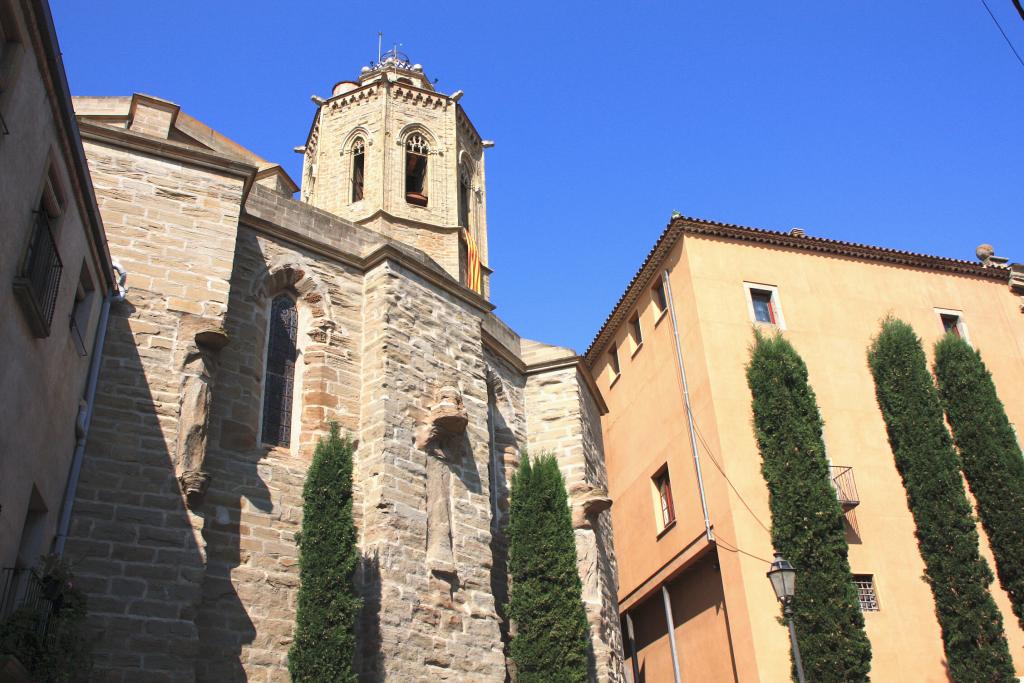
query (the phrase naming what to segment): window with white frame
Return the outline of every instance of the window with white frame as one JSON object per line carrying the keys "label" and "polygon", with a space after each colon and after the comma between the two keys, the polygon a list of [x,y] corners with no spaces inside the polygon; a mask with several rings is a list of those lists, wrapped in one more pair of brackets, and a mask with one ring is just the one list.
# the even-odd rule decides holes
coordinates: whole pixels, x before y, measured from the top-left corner
{"label": "window with white frame", "polygon": [[962,312],[957,310],[936,308],[935,311],[938,316],[945,334],[952,334],[963,340],[968,341],[967,329]]}
{"label": "window with white frame", "polygon": [[659,532],[665,530],[675,522],[674,505],[668,467],[665,463],[652,478],[652,484],[654,488],[658,527]]}
{"label": "window with white frame", "polygon": [[751,321],[757,324],[770,325],[785,330],[785,324],[779,298],[778,288],[774,286],[754,283],[743,283],[747,298],[748,312]]}

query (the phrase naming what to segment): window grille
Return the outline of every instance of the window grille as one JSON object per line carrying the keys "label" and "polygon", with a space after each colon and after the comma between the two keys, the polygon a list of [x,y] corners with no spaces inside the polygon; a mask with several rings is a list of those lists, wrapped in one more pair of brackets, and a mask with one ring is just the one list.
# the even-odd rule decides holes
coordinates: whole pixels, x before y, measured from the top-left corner
{"label": "window grille", "polygon": [[873,579],[873,575],[853,575],[854,584],[857,590],[859,605],[862,612],[873,611],[880,611]]}
{"label": "window grille", "polygon": [[19,274],[14,280],[14,288],[27,314],[34,334],[39,337],[48,337],[55,308],[63,267],[50,226],[49,215],[41,208],[35,212],[35,222],[29,245]]}
{"label": "window grille", "polygon": [[262,442],[287,447],[290,443],[291,420],[293,407],[295,367],[297,356],[297,312],[295,302],[287,295],[280,295],[273,300],[269,325],[264,391]]}

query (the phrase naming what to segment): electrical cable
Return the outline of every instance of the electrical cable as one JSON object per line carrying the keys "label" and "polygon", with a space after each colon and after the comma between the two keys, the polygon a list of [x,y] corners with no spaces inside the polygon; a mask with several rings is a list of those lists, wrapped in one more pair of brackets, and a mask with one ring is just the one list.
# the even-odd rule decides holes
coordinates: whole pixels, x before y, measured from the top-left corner
{"label": "electrical cable", "polygon": [[1009,47],[1016,57],[1021,66],[1024,67],[1024,60],[1018,52],[1001,26],[996,17],[989,7],[986,0],[981,0],[981,2],[985,8]]}
{"label": "electrical cable", "polygon": [[716,545],[730,552],[740,553],[747,556],[772,565],[772,561],[745,551],[730,543],[723,544],[721,537],[717,535]]}
{"label": "electrical cable", "polygon": [[744,506],[762,528],[770,534],[771,532],[770,528],[766,526],[745,500],[733,483],[732,483],[721,464],[717,460],[714,454],[695,423],[694,427],[697,438],[703,446],[708,456]]}

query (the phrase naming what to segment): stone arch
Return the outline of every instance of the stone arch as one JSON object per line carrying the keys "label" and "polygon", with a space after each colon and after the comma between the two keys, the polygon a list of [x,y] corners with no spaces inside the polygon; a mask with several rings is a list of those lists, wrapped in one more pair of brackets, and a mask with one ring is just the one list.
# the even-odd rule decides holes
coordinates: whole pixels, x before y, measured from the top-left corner
{"label": "stone arch", "polygon": [[359,138],[363,139],[366,147],[372,147],[374,143],[373,137],[368,129],[363,126],[357,126],[346,136],[341,147],[341,156],[350,156],[353,143]]}
{"label": "stone arch", "polygon": [[314,272],[311,266],[299,258],[290,255],[272,258],[263,277],[254,280],[253,294],[262,300],[269,300],[282,291],[290,290],[295,293],[297,303],[307,307],[309,315],[305,331],[312,341],[318,343],[328,343],[336,327],[333,317],[333,306],[328,289]]}
{"label": "stone arch", "polygon": [[397,137],[396,141],[398,145],[404,148],[408,137],[416,133],[423,135],[429,145],[429,155],[440,155],[441,151],[439,146],[438,139],[425,125],[417,122],[408,124],[401,129]]}

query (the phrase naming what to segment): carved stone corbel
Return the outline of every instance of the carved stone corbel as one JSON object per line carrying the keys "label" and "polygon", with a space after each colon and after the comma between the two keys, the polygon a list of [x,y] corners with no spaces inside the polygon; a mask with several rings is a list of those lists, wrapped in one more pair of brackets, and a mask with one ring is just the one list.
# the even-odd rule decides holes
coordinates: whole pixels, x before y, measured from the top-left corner
{"label": "carved stone corbel", "polygon": [[182,319],[180,334],[186,339],[191,338],[186,349],[182,370],[183,375],[180,392],[179,419],[174,458],[177,477],[190,509],[201,503],[209,482],[209,475],[205,467],[212,388],[214,382],[215,364],[218,353],[228,342],[228,335],[218,321],[191,316]]}
{"label": "carved stone corbel", "polygon": [[606,490],[587,483],[579,483],[570,488],[570,497],[574,529],[592,528],[594,519],[602,512],[611,508],[612,502]]}

